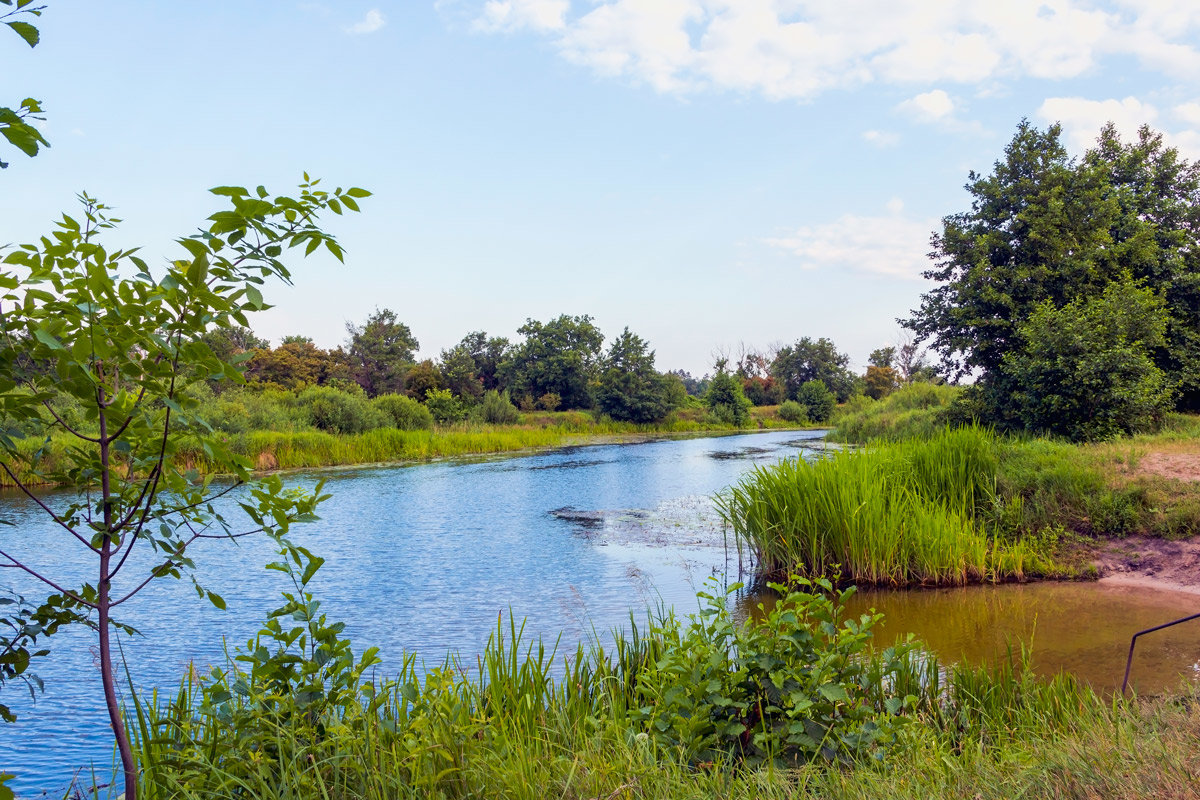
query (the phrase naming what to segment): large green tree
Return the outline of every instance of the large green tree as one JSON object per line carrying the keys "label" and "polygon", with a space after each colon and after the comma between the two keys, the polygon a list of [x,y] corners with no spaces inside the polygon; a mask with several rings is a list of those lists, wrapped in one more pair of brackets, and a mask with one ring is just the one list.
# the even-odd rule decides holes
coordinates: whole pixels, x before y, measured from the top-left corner
{"label": "large green tree", "polygon": [[398,393],[403,390],[405,374],[414,362],[419,343],[407,325],[399,321],[395,311],[377,308],[361,326],[348,322],[346,328],[350,336],[347,347],[347,354],[353,376],[371,398],[383,394]]}
{"label": "large green tree", "polygon": [[590,384],[595,379],[604,336],[588,316],[561,316],[546,323],[530,319],[517,331],[525,338],[521,343],[511,348],[502,369],[505,384],[513,396],[538,398],[547,394],[557,394],[564,409],[590,408],[594,404]]}
{"label": "large green tree", "polygon": [[814,340],[805,336],[794,344],[780,349],[771,363],[771,376],[784,386],[788,399],[796,399],[801,386],[810,381],[819,380],[834,393],[840,402],[847,400],[857,387],[857,377],[849,369],[849,356],[838,351],[833,342],[825,337]]}
{"label": "large green tree", "polygon": [[598,409],[615,420],[639,423],[648,423],[660,420],[672,410],[667,379],[655,370],[655,355],[646,341],[626,328],[613,341],[601,364],[601,372],[596,392],[596,401]]}
{"label": "large green tree", "polygon": [[[193,572],[192,549],[205,540],[232,538],[260,531],[282,536],[290,522],[310,516],[319,496],[285,490],[277,477],[254,481],[249,461],[232,453],[200,413],[187,388],[204,380],[242,380],[239,365],[217,358],[205,338],[215,328],[247,324],[247,314],[268,308],[259,288],[267,278],[289,279],[283,253],[299,246],[307,254],[323,246],[341,260],[342,248],[315,223],[322,210],[356,210],[362,190],[326,192],[306,177],[297,197],[271,196],[265,188],[219,187],[212,192],[227,198],[231,207],[213,214],[200,234],[178,240],[179,254],[162,268],[152,268],[133,250],[108,249],[101,238],[115,224],[102,204],[84,196],[82,214],[63,217],[53,235],[4,253],[0,275],[0,379],[0,470],[53,520],[56,533],[92,557],[92,578],[72,586],[69,576],[33,566],[41,562],[18,541],[0,544],[0,566],[23,572],[51,593],[38,609],[42,621],[91,624],[97,631],[100,681],[124,775],[126,798],[135,799],[139,772],[121,715],[112,638],[120,611],[156,579],[188,577],[204,593]],[[213,472],[234,475],[233,482],[216,486],[187,468],[187,448],[198,447]],[[236,492],[250,519],[243,529],[212,509],[214,499]],[[45,483],[76,487],[77,497],[62,504],[45,502],[32,488]],[[62,401],[83,408],[82,421],[60,414]],[[17,432],[35,428],[32,448]],[[48,372],[26,369],[29,362],[52,365]],[[56,459],[40,459],[42,446],[56,450]],[[215,605],[224,605],[219,596],[206,594]]]}
{"label": "large green tree", "polygon": [[975,375],[992,401],[990,412],[996,422],[1013,423],[1012,408],[1002,399],[1019,390],[1004,359],[1021,357],[1029,345],[1023,330],[1035,313],[1045,314],[1045,303],[1058,310],[1079,300],[1102,297],[1107,288],[1127,274],[1164,299],[1168,323],[1163,341],[1148,350],[1185,408],[1200,407],[1200,168],[1187,162],[1156,133],[1143,126],[1134,142],[1124,143],[1111,124],[1101,130],[1096,146],[1079,159],[1069,157],[1056,124],[1043,131],[1024,120],[988,176],[971,173],[966,188],[972,199],[970,210],[944,217],[941,230],[932,236],[934,266],[924,276],[937,283],[903,324],[940,354],[944,368],[953,376]]}

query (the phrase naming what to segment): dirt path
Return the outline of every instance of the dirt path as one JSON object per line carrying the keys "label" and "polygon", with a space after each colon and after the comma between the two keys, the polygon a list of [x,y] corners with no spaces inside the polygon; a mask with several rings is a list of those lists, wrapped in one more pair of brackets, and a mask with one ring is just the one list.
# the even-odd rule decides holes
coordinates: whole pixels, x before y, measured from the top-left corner
{"label": "dirt path", "polygon": [[1104,583],[1140,586],[1200,594],[1200,536],[1182,542],[1136,536],[1107,541],[1094,559]]}

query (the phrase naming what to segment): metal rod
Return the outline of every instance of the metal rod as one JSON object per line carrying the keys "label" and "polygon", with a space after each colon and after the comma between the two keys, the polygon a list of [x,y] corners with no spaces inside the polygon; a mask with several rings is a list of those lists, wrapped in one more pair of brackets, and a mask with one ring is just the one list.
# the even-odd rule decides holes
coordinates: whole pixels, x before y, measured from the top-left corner
{"label": "metal rod", "polygon": [[1140,631],[1134,634],[1131,640],[1124,677],[1121,691],[1123,695],[1126,692],[1128,684],[1133,660],[1135,647],[1137,640],[1140,636],[1167,628],[1186,622],[1200,618],[1200,613],[1192,615]]}

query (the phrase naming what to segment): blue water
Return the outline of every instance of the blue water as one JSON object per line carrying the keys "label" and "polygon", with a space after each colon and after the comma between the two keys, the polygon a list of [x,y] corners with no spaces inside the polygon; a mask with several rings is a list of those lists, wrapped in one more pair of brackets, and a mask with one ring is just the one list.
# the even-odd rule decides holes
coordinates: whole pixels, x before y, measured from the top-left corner
{"label": "blue water", "polygon": [[[321,476],[333,497],[320,507],[321,521],[294,529],[294,539],[327,560],[311,586],[330,618],[344,620],[356,650],[379,646],[384,674],[410,652],[433,664],[455,651],[471,662],[503,613],[528,618],[527,631],[572,645],[595,631],[606,631],[661,600],[686,612],[695,609],[694,591],[710,573],[737,578],[737,554],[728,550],[708,497],[733,483],[753,465],[796,454],[821,433],[771,432],[755,434],[566,449],[536,456],[293,474],[289,481],[308,486]],[[199,599],[189,581],[159,580],[128,605],[120,619],[138,628],[143,636],[124,641],[132,682],[143,692],[154,686],[172,690],[189,668],[224,663],[224,647],[234,648],[252,637],[267,612],[279,606],[287,577],[262,567],[276,557],[269,540],[254,536],[239,542],[207,541],[194,551],[202,584],[225,598],[227,610],[219,611]],[[0,770],[17,774],[11,785],[21,796],[61,793],[79,769],[88,786],[92,769],[106,782],[115,763],[90,631],[76,630],[55,636],[52,656],[35,666],[47,687],[34,704],[15,684],[5,689],[5,700],[20,715],[16,725],[0,726]],[[92,566],[83,547],[53,525],[29,502],[12,494],[0,498],[0,517],[18,524],[0,531],[3,549],[23,554],[40,567],[81,579]],[[585,519],[563,519],[550,513],[565,506],[588,513]],[[0,582],[39,593],[16,575],[0,574]],[[69,495],[55,494],[52,502],[67,503]]]}

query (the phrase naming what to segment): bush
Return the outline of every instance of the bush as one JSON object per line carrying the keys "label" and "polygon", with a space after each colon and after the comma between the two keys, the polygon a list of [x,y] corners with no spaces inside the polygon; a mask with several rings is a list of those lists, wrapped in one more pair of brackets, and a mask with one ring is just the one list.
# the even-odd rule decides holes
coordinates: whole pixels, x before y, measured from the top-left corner
{"label": "bush", "polygon": [[[878,712],[879,699],[888,693],[884,676],[894,672],[905,656],[904,647],[888,651],[882,670],[868,657],[872,628],[883,615],[864,615],[857,620],[844,620],[841,607],[853,589],[837,594],[827,579],[796,579],[791,586],[773,584],[781,598],[768,610],[762,603],[746,623],[733,617],[722,594],[699,594],[708,604],[684,626],[670,614],[649,631],[659,645],[658,653],[637,676],[637,705],[631,715],[665,752],[678,752],[688,763],[724,762],[731,756],[751,763],[854,759],[892,741],[893,727],[902,720]],[[892,707],[898,712],[906,703],[895,697]]]}
{"label": "bush", "polygon": [[483,421],[492,424],[515,424],[519,418],[519,412],[510,399],[507,391],[502,394],[494,390],[488,390],[483,396],[480,413]]}
{"label": "bush", "polygon": [[718,365],[718,372],[712,379],[706,399],[713,417],[723,423],[740,427],[749,424],[749,411],[751,404],[744,394],[741,383],[736,377],[725,371],[723,363]]}
{"label": "bush", "polygon": [[364,393],[343,392],[329,387],[309,387],[297,396],[298,402],[304,407],[313,426],[322,431],[343,434],[354,434],[392,425],[391,418],[368,401]]}
{"label": "bush", "polygon": [[808,421],[807,408],[799,403],[790,400],[785,402],[778,408],[778,416],[785,421],[797,424],[804,424]]}
{"label": "bush", "polygon": [[433,416],[428,408],[410,397],[400,394],[385,394],[375,398],[372,402],[373,406],[388,416],[395,427],[401,430],[428,430],[433,428],[434,424]]}
{"label": "bush", "polygon": [[809,418],[814,422],[821,423],[829,420],[836,406],[836,397],[821,380],[813,380],[802,384],[797,392],[796,401],[807,408]]}
{"label": "bush", "polygon": [[559,394],[552,392],[547,392],[539,397],[537,401],[537,408],[543,410],[552,412],[558,409],[561,404],[561,398]]}
{"label": "bush", "polygon": [[425,405],[435,421],[439,424],[451,424],[463,420],[467,413],[461,402],[447,389],[427,390]]}

